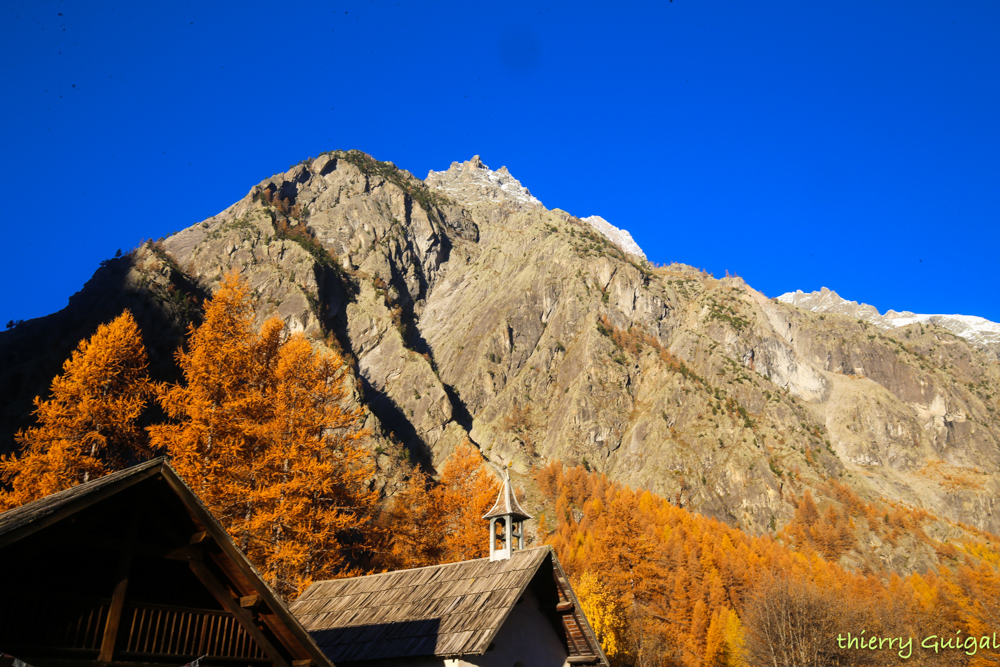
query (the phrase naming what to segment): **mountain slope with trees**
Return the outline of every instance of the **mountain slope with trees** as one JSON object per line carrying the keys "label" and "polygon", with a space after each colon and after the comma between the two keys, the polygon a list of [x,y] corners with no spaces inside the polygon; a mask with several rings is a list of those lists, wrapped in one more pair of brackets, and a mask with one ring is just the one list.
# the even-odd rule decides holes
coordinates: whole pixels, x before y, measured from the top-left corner
{"label": "mountain slope with trees", "polygon": [[[224,212],[103,267],[76,299],[77,304],[137,302],[171,325],[145,328],[156,379],[179,379],[180,369],[165,362],[204,297],[217,290],[224,274],[235,269],[249,284],[257,327],[271,317],[342,353],[356,382],[351,391],[375,443],[379,488],[397,489],[408,460],[434,470],[466,439],[491,460],[524,475],[552,461],[582,465],[753,534],[775,533],[794,520],[798,501],[808,489],[817,503],[835,500],[833,484],[844,485],[866,502],[921,508],[947,520],[994,532],[1000,527],[995,505],[1000,484],[999,365],[963,340],[933,326],[917,325],[887,333],[845,316],[816,314],[768,299],[736,277],[717,278],[683,265],[658,267],[621,250],[584,221],[499,189],[483,190],[472,177],[487,169],[480,161],[454,165],[428,182],[357,151],[336,151],[301,163],[262,182]],[[35,362],[46,354],[29,349],[27,337],[53,336],[45,320],[24,323],[0,335],[0,356],[14,361],[0,372],[17,375],[19,413],[6,417],[8,433],[27,424],[31,397],[45,392]],[[890,564],[901,572],[915,571],[936,558],[931,549],[883,544],[842,554],[845,562]],[[943,536],[954,530],[946,521],[934,528]],[[121,278],[101,278],[113,268]]]}
{"label": "mountain slope with trees", "polygon": [[[35,399],[34,425],[16,433],[20,454],[0,459],[0,505],[10,508],[163,453],[278,592],[291,600],[313,580],[483,557],[489,544],[483,517],[500,488],[483,455],[520,468],[538,520],[528,540],[552,545],[574,580],[581,601],[613,664],[701,667],[783,664],[809,665],[897,663],[902,650],[859,654],[832,642],[831,636],[862,627],[872,636],[920,638],[932,631],[966,633],[961,647],[951,642],[942,654],[911,646],[906,661],[984,666],[997,660],[986,639],[1000,616],[1000,556],[995,535],[898,497],[871,492],[876,482],[857,483],[857,464],[818,444],[823,431],[804,422],[783,432],[788,412],[802,420],[840,409],[827,394],[806,401],[754,370],[756,352],[733,380],[706,379],[704,363],[725,340],[711,342],[706,358],[687,354],[636,325],[618,326],[613,309],[601,310],[590,333],[586,313],[562,322],[561,333],[582,322],[584,336],[611,349],[590,363],[576,351],[577,376],[565,367],[578,341],[564,334],[551,357],[540,342],[561,319],[559,299],[552,299],[549,318],[531,349],[503,390],[479,406],[460,380],[475,364],[440,366],[433,340],[439,324],[418,326],[440,302],[429,296],[422,317],[395,321],[390,284],[376,275],[370,282],[405,348],[402,370],[419,379],[422,367],[405,369],[407,361],[427,364],[453,408],[451,421],[428,443],[429,432],[398,436],[364,401],[375,392],[369,371],[385,360],[387,333],[361,357],[346,314],[354,307],[377,316],[356,283],[360,270],[337,269],[313,230],[280,217],[274,229],[298,240],[280,250],[297,259],[296,246],[314,258],[318,285],[336,278],[346,297],[344,314],[330,316],[330,303],[308,298],[320,335],[307,338],[308,322],[268,317],[267,281],[251,282],[270,267],[225,271],[199,308],[196,293],[164,289],[190,323],[176,352],[174,379],[152,380],[143,334],[128,309],[78,344],[44,396]],[[734,424],[763,450],[786,516],[760,530],[723,520],[695,512],[702,494],[681,476],[676,494],[666,496],[614,479],[616,460],[594,448],[581,450],[581,466],[569,467],[548,451],[553,418],[532,396],[576,392],[601,386],[604,400],[639,399],[652,389],[642,373],[675,380],[676,408],[708,400],[702,420]],[[152,243],[124,257],[140,283],[153,266],[172,285],[196,285],[193,263],[181,275],[176,259]],[[672,407],[652,417],[671,424],[667,443],[650,442],[670,454],[670,442],[683,442],[687,455],[700,453],[678,436],[689,413]],[[908,345],[894,342],[918,359],[943,384],[948,375],[929,365],[936,333],[924,331]],[[476,443],[491,425],[480,414],[504,394],[513,401],[495,425],[502,437]],[[936,463],[933,473],[945,488],[970,488],[969,478],[953,464]],[[783,470],[768,437],[798,450],[810,467]],[[490,365],[518,350],[514,330],[530,329],[530,298],[518,329],[507,322],[510,348],[496,347]],[[776,405],[755,412],[738,399],[756,388]],[[622,260],[654,281],[681,269],[645,268],[626,256]],[[603,373],[626,372],[618,397]],[[539,379],[546,359],[558,359],[547,381]],[[398,388],[399,374],[383,377],[381,386]],[[644,416],[634,408],[627,421],[640,424]]]}

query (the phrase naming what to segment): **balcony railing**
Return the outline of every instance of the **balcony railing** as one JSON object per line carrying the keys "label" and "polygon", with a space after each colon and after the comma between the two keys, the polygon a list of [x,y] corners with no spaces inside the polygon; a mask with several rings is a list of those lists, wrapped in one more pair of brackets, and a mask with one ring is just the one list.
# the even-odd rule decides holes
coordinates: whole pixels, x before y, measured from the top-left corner
{"label": "balcony railing", "polygon": [[196,610],[153,604],[126,604],[124,620],[129,628],[128,638],[123,647],[124,654],[134,657],[155,655],[186,656],[199,656],[206,655],[211,658],[267,659],[267,657],[233,615],[223,611]]}
{"label": "balcony railing", "polygon": [[[266,655],[232,614],[225,611],[192,608],[137,602],[125,602],[115,656],[119,660],[140,661],[168,657],[171,663],[186,657],[179,664],[204,655],[209,659],[271,662]],[[33,653],[40,649],[47,654],[69,654],[81,657],[95,657],[100,650],[111,601],[107,599],[38,597],[22,601],[0,628],[0,640],[5,649],[11,652]]]}

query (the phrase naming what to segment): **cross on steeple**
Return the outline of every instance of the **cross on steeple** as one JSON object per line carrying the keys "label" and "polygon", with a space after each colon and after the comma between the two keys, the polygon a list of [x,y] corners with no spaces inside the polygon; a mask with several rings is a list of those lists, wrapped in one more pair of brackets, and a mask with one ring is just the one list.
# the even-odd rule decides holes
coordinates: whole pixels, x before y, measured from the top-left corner
{"label": "cross on steeple", "polygon": [[505,469],[501,469],[500,473],[503,480],[503,486],[493,507],[483,518],[490,520],[490,560],[495,561],[509,559],[514,550],[520,550],[524,548],[523,521],[533,518],[520,507],[510,483],[509,475]]}

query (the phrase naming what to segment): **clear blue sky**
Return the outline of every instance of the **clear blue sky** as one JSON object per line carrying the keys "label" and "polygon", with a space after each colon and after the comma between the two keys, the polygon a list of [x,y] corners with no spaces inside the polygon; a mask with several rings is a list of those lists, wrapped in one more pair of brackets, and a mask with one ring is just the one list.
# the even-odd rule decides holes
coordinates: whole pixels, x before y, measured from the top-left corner
{"label": "clear blue sky", "polygon": [[1000,211],[1000,3],[995,1],[765,2],[693,0],[624,3],[348,1],[279,3],[105,2],[94,0],[7,0],[0,10],[3,225],[0,264],[0,321],[36,317],[62,308],[103,259],[211,216],[241,197],[258,181],[325,150],[358,148],[422,176],[477,154],[494,170],[505,164],[544,204],[582,216],[597,214],[630,231],[651,260],[684,262],[716,273],[736,273],[769,296],[826,286],[878,308],[978,315],[1000,322],[997,279]]}

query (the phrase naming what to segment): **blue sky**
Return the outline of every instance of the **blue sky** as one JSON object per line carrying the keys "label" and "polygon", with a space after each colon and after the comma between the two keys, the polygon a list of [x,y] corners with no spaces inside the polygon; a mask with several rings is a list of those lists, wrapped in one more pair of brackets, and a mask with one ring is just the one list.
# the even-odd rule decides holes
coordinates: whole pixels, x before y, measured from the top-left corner
{"label": "blue sky", "polygon": [[0,250],[0,321],[37,317],[62,308],[103,259],[211,216],[246,194],[254,183],[324,150],[358,148],[422,176],[477,154],[494,170],[504,165],[544,203],[581,216],[597,214],[630,231],[653,262],[681,261],[721,275],[735,273],[769,296],[825,286],[881,309],[978,315],[1000,322],[996,277],[1000,224],[1000,3],[992,1],[909,2],[751,2],[692,0],[628,3],[408,2],[184,3],[36,0],[3,2],[0,11],[0,117],[5,128],[0,173],[6,194]]}

